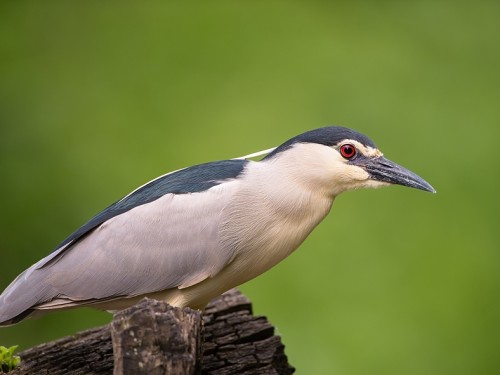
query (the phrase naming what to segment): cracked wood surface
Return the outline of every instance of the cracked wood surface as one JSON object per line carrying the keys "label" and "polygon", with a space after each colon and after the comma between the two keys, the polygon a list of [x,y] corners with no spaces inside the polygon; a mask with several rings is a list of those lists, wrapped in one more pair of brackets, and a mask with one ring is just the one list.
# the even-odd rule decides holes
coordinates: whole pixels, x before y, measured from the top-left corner
{"label": "cracked wood surface", "polygon": [[139,304],[116,314],[111,324],[89,330],[26,350],[20,354],[22,362],[19,368],[12,372],[13,375],[30,374],[72,375],[147,374],[202,374],[210,375],[291,374],[295,371],[288,363],[280,337],[274,334],[274,328],[265,317],[253,316],[251,302],[237,290],[231,290],[213,301],[208,305],[203,315],[198,311],[174,308],[162,302],[151,300],[144,300]]}

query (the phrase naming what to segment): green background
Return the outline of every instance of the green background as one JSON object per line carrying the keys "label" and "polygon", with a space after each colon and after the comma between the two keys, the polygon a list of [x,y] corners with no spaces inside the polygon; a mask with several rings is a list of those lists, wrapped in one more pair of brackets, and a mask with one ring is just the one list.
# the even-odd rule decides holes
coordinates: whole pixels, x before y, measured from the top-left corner
{"label": "green background", "polygon": [[[387,157],[420,174],[437,189],[438,195],[397,187],[348,193],[337,198],[331,213],[296,253],[271,271],[241,287],[254,303],[255,313],[267,315],[283,338],[289,358],[300,374],[498,374],[500,367],[500,298],[498,209],[500,110],[500,2],[486,1],[312,1],[100,2],[5,2],[0,3],[0,289],[6,286],[20,272],[49,252],[66,236],[107,205],[152,178],[172,170],[207,161],[235,157],[274,146],[305,130],[338,123],[358,130],[372,137]],[[84,309],[54,314],[0,330],[0,344],[26,347],[110,321],[109,314]]]}

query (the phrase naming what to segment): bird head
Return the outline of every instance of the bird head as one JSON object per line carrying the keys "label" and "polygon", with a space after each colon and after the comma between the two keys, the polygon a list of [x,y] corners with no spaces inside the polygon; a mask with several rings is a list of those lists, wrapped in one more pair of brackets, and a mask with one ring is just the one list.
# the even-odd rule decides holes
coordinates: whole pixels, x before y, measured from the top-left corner
{"label": "bird head", "polygon": [[382,153],[370,138],[351,129],[335,126],[331,126],[313,130],[296,136],[278,147],[264,159],[268,160],[279,159],[288,159],[288,163],[296,165],[298,163],[302,164],[301,172],[305,178],[318,186],[322,185],[329,190],[331,194],[337,195],[343,192],[360,188],[376,188],[391,185],[400,185],[435,193],[435,189],[423,179],[409,170],[384,157]]}

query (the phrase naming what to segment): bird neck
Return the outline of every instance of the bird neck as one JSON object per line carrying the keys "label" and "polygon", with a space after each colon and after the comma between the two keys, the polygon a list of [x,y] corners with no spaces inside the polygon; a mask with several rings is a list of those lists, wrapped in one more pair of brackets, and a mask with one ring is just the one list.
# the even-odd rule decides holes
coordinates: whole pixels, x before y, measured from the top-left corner
{"label": "bird neck", "polygon": [[333,201],[332,195],[311,189],[280,168],[278,164],[266,165],[262,162],[250,162],[245,171],[245,179],[234,196],[233,204],[225,209],[226,224],[221,232],[222,242],[229,246],[236,246],[233,250],[236,257],[243,261],[237,263],[243,267],[250,267],[246,270],[241,270],[247,280],[254,277],[275,265],[293,252],[329,212]]}

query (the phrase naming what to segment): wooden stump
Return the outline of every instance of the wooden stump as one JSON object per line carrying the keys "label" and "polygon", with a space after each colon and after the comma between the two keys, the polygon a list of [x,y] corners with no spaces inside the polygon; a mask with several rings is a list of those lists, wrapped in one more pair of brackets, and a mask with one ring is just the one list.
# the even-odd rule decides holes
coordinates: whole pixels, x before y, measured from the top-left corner
{"label": "wooden stump", "polygon": [[212,375],[291,374],[295,371],[288,363],[280,337],[274,335],[274,328],[265,317],[254,317],[250,301],[237,290],[232,290],[216,299],[209,304],[203,315],[197,310],[175,308],[162,302],[146,299],[138,304],[115,315],[111,324],[81,332],[75,335],[31,348],[21,353],[21,365],[11,374],[92,375],[114,375],[169,374],[175,375],[200,374]]}
{"label": "wooden stump", "polygon": [[201,364],[201,341],[202,321],[201,312],[189,309],[179,309],[155,300],[144,299],[133,308],[122,311],[115,315],[111,324],[111,336],[113,344],[114,360],[114,374],[118,375],[127,374],[149,374],[153,375],[170,374],[180,374],[193,375],[200,372]]}

